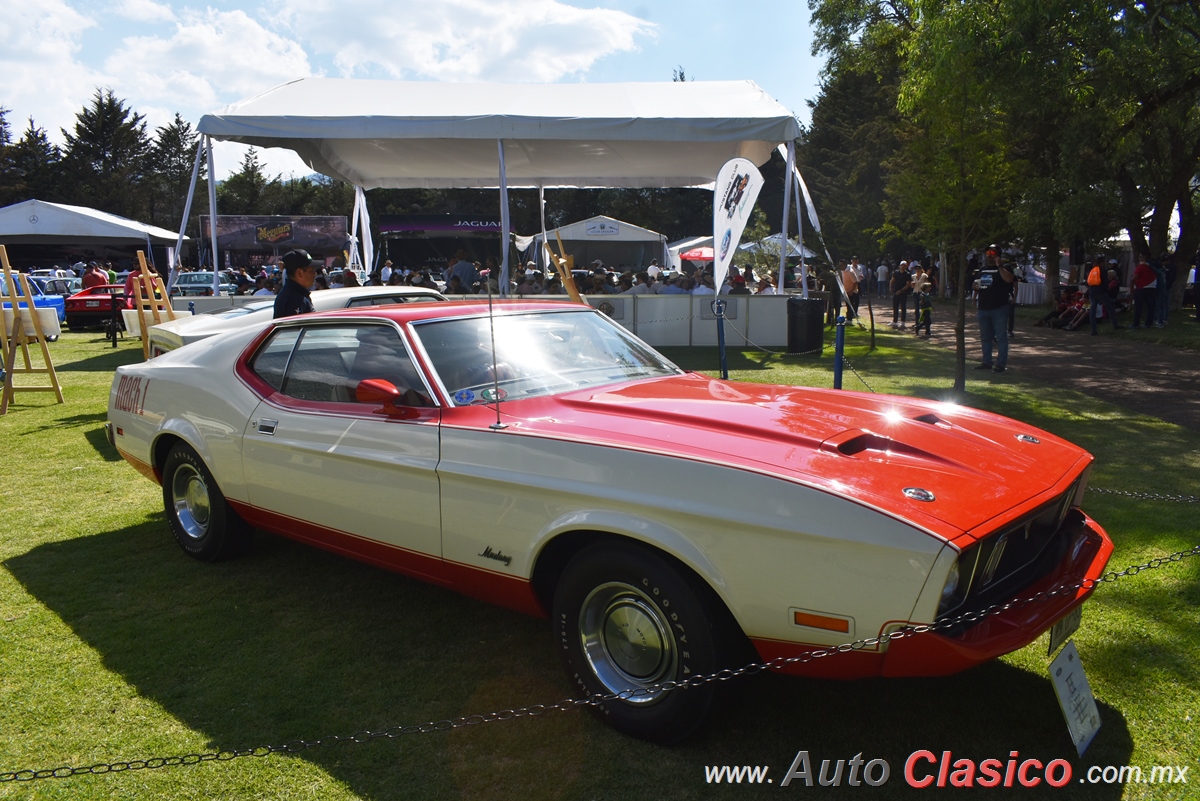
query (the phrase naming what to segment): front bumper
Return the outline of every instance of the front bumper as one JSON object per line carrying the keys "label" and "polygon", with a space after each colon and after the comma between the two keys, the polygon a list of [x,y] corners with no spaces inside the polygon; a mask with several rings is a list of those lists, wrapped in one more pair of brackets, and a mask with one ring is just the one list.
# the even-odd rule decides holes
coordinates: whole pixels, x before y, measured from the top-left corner
{"label": "front bumper", "polygon": [[[907,677],[950,675],[1017,650],[1035,641],[1057,621],[1088,598],[1094,590],[1081,588],[1060,593],[1047,600],[1038,600],[987,616],[976,623],[950,634],[931,632],[908,634],[891,642],[886,646],[833,654],[825,657],[784,667],[782,672],[813,677],[850,679],[874,676]],[[1040,593],[1098,578],[1103,574],[1113,550],[1112,540],[1097,523],[1084,514],[1073,535],[1065,556],[1048,574],[1013,595],[1009,600],[1030,598]],[[824,646],[754,639],[753,643],[764,661],[782,657],[797,657],[809,652],[829,650]]]}
{"label": "front bumper", "polygon": [[[952,674],[1019,649],[1032,642],[1070,611],[1084,602],[1092,594],[1092,587],[1060,592],[1048,600],[1039,600],[987,616],[955,636],[930,633],[907,636],[890,644],[883,663],[882,674],[888,676],[936,676]],[[1025,599],[1047,591],[1099,578],[1103,573],[1113,550],[1111,539],[1096,522],[1085,515],[1072,540],[1066,556],[1053,571],[1014,595],[1018,599]]]}

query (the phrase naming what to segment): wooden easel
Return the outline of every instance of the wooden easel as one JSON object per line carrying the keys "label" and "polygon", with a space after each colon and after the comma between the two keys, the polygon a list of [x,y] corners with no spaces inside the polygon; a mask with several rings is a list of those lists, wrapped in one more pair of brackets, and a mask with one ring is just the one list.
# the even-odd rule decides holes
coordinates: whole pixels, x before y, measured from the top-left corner
{"label": "wooden easel", "polygon": [[549,263],[554,266],[568,295],[573,301],[581,303],[585,302],[581,296],[574,281],[571,259],[567,255],[559,232],[556,229],[555,233],[561,255],[556,255],[548,242],[543,241]]}
{"label": "wooden easel", "polygon": [[[150,275],[144,252],[139,250],[137,254],[140,270],[133,283],[135,308],[138,315],[144,358],[149,359],[150,355],[148,329],[148,325],[159,324],[165,319],[174,320],[175,314],[161,279],[157,274]],[[147,312],[153,321],[148,323]]]}
{"label": "wooden easel", "polygon": [[[23,274],[13,274],[4,245],[0,245],[0,263],[3,269],[3,287],[0,291],[0,307],[5,303],[10,304],[12,313],[12,326],[0,325],[0,342],[4,355],[4,378],[2,399],[0,403],[0,415],[5,415],[16,392],[42,391],[54,391],[58,404],[64,401],[37,309],[34,304],[27,276]],[[50,386],[17,386],[14,379],[17,374],[47,374],[50,378]],[[45,367],[34,368],[31,361],[28,346],[35,342],[40,345]],[[21,312],[22,302],[28,308],[34,333],[32,337],[27,333]],[[24,367],[18,367],[16,363],[17,348],[21,350]]]}

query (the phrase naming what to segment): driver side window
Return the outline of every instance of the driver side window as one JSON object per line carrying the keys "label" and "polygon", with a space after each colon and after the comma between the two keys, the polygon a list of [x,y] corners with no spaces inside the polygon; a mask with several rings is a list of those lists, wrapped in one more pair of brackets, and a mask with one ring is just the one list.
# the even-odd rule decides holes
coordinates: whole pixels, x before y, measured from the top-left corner
{"label": "driver side window", "polygon": [[356,387],[364,379],[382,379],[394,385],[402,394],[401,405],[434,406],[396,328],[379,324],[358,325],[313,325],[302,329],[286,328],[277,332],[256,357],[253,368],[257,374],[286,396],[300,400],[321,402],[356,403]]}

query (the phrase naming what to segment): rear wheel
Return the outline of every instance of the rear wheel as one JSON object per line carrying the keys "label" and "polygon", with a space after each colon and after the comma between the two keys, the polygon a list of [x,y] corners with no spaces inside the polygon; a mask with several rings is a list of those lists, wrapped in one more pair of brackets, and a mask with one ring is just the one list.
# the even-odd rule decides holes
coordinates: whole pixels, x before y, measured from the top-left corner
{"label": "rear wheel", "polygon": [[630,692],[627,698],[604,701],[594,709],[601,719],[624,733],[657,742],[673,742],[687,736],[701,724],[711,706],[714,684],[664,691],[661,685],[718,670],[733,638],[725,616],[686,568],[643,546],[616,542],[593,545],[577,554],[566,567],[556,589],[552,617],[569,675],[588,696]]}
{"label": "rear wheel", "polygon": [[164,462],[162,481],[165,512],[175,539],[186,554],[203,561],[218,561],[238,555],[249,544],[253,531],[228,504],[207,467],[191,447],[181,442],[173,445]]}

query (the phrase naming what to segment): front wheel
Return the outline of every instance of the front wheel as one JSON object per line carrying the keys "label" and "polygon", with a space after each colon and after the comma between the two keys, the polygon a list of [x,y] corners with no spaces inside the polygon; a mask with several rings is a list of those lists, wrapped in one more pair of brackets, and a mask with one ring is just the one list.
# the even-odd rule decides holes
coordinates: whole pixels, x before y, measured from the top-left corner
{"label": "front wheel", "polygon": [[645,547],[629,543],[602,543],[584,549],[571,560],[558,583],[553,604],[553,620],[569,676],[589,696],[628,693],[624,698],[604,701],[594,708],[601,719],[624,733],[656,742],[673,742],[687,736],[701,724],[711,706],[714,684],[708,683],[684,689],[664,690],[661,685],[713,672],[723,666],[722,657],[732,639],[725,617],[686,568]]}
{"label": "front wheel", "polygon": [[171,448],[164,463],[162,475],[162,485],[165,512],[176,541],[187,554],[202,561],[218,561],[238,555],[249,544],[253,531],[228,504],[208,468],[191,447],[179,441]]}

